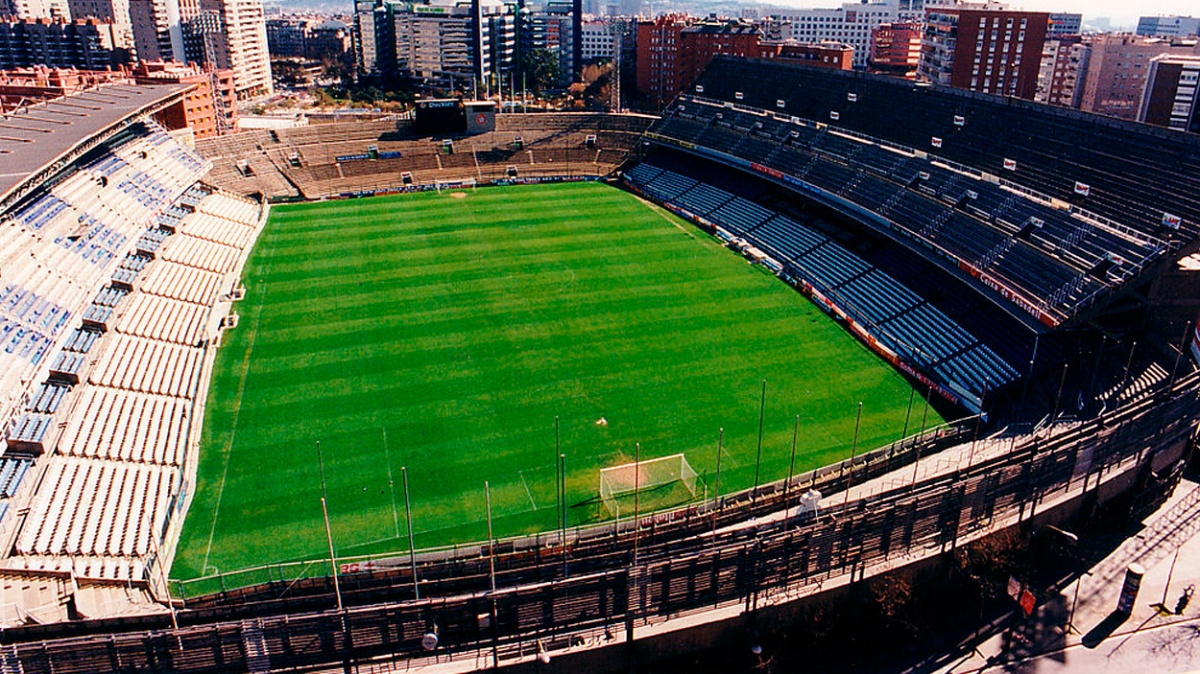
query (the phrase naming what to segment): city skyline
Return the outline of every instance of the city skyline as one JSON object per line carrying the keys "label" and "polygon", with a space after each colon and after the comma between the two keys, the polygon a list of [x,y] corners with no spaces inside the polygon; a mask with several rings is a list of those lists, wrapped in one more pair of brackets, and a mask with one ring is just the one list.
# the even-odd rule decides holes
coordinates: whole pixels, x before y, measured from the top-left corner
{"label": "city skyline", "polygon": [[[1085,21],[1108,17],[1116,25],[1128,24],[1130,30],[1136,24],[1139,17],[1146,16],[1174,15],[1193,16],[1200,14],[1194,0],[1154,0],[1145,4],[1131,5],[1120,0],[1018,0],[1008,3],[1012,8],[1035,11],[1081,13]],[[795,8],[813,8],[836,7],[844,3],[837,0],[776,0],[770,4]]]}

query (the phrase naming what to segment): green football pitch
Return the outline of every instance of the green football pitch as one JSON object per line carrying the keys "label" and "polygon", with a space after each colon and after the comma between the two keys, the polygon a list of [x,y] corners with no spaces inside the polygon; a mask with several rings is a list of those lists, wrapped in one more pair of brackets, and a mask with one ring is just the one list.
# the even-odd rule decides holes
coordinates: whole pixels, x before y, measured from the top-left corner
{"label": "green football pitch", "polygon": [[[424,547],[486,539],[485,480],[490,483],[495,535],[506,536],[556,527],[556,432],[566,463],[568,526],[609,518],[598,498],[599,470],[632,461],[636,442],[644,459],[682,453],[700,475],[697,497],[714,484],[719,428],[724,428],[721,493],[751,487],[755,478],[762,382],[766,381],[761,466],[762,482],[787,476],[795,415],[800,415],[796,473],[849,456],[858,402],[863,402],[859,452],[899,438],[908,413],[911,389],[905,380],[800,294],[675,216],[612,187],[592,183],[496,188],[452,195],[432,193],[276,207],[245,269],[246,298],[236,306],[241,321],[218,351],[206,412],[196,488],[171,575],[183,579],[281,561],[322,558],[327,552],[321,505],[323,467],[332,537],[339,556],[408,550],[401,468],[407,467],[415,544]],[[923,407],[917,395],[911,428],[915,430]]]}

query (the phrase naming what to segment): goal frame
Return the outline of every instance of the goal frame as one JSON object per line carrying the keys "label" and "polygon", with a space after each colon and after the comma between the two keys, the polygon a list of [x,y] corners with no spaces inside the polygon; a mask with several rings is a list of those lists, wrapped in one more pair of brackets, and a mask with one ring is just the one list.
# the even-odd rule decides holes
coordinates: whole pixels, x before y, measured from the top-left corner
{"label": "goal frame", "polygon": [[662,457],[602,468],[599,477],[599,491],[601,502],[611,515],[618,516],[621,510],[618,499],[636,492],[665,486],[677,482],[681,483],[694,499],[696,495],[699,475],[690,464],[682,452]]}
{"label": "goal frame", "polygon": [[435,189],[440,195],[443,189],[449,190],[470,188],[473,192],[477,190],[478,181],[474,178],[466,178],[462,179],[450,180],[435,179]]}

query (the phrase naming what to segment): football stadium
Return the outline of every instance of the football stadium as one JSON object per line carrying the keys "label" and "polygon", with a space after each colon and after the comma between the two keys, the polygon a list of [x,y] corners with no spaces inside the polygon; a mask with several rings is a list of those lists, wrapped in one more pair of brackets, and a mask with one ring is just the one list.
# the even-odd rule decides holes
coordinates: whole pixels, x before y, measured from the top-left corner
{"label": "football stadium", "polygon": [[851,73],[748,59],[719,58],[660,115],[578,113],[498,114],[471,103],[467,129],[393,118],[252,131],[200,141],[162,128],[154,116],[182,96],[182,86],[104,87],[13,112],[0,143],[11,171],[1,176],[5,438],[0,464],[1,664],[16,671],[316,671],[365,665],[456,670],[531,665],[617,667],[692,629],[735,630],[779,618],[834,589],[943,556],[990,535],[1089,513],[1124,498],[1136,509],[1164,498],[1179,480],[1200,420],[1200,379],[1193,354],[1200,297],[1193,258],[1200,245],[1200,137],[1038,105]]}

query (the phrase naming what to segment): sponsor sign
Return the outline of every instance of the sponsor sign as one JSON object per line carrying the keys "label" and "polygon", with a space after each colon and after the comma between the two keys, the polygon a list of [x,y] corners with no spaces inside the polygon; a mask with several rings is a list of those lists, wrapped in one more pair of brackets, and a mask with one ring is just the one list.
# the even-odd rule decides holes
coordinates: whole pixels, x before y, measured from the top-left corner
{"label": "sponsor sign", "polygon": [[782,179],[784,175],[781,171],[758,163],[751,163],[751,168],[757,171],[771,176],[778,179]]}
{"label": "sponsor sign", "polygon": [[1022,609],[1027,616],[1031,614],[1036,604],[1035,596],[1027,590],[1024,590],[1021,595],[1019,602]]}
{"label": "sponsor sign", "polygon": [[1162,224],[1166,227],[1177,230],[1181,227],[1182,217],[1165,212],[1163,213]]}
{"label": "sponsor sign", "polygon": [[1083,183],[1079,182],[1075,182],[1074,187],[1074,192],[1082,196],[1089,196],[1090,192],[1090,185]]}
{"label": "sponsor sign", "polygon": [[941,148],[943,144],[942,138],[936,137],[932,137],[931,142],[932,146],[936,148]]}
{"label": "sponsor sign", "polygon": [[1007,300],[1012,302],[1018,307],[1036,318],[1044,324],[1054,328],[1061,322],[1050,314],[1043,311],[1022,296],[1014,292],[1000,282],[965,261],[959,260],[959,268],[977,279],[985,286],[997,292]]}
{"label": "sponsor sign", "polygon": [[1013,171],[1017,170],[1017,163],[1015,159],[1005,158],[1003,161],[1003,166],[1004,170]]}
{"label": "sponsor sign", "polygon": [[348,574],[361,572],[372,571],[377,569],[376,562],[370,560],[362,562],[344,563],[339,566],[339,573],[344,574]]}

